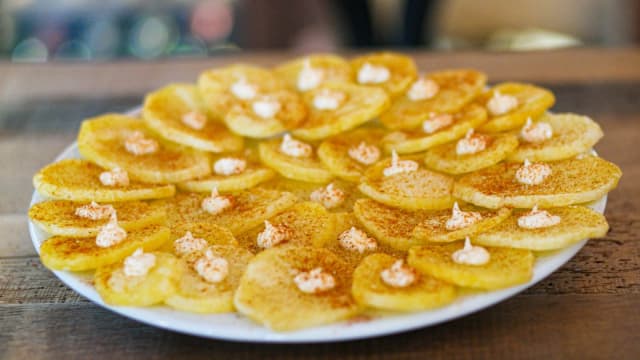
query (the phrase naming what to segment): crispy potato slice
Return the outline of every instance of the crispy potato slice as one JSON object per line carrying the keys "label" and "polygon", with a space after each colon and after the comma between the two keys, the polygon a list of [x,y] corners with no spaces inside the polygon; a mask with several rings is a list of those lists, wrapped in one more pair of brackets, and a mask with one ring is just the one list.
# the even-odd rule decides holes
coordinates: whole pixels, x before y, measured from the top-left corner
{"label": "crispy potato slice", "polygon": [[[114,114],[107,114],[83,121],[78,136],[78,148],[83,157],[103,167],[110,169],[119,167],[127,171],[131,178],[150,183],[167,183],[178,182],[205,175],[211,172],[208,155],[203,152],[167,142],[155,137],[145,126],[141,120],[124,115]],[[160,145],[157,152],[143,155],[135,155],[128,152],[124,145],[126,138],[136,131],[141,131],[145,137],[155,139]]]}
{"label": "crispy potato slice", "polygon": [[[328,212],[322,205],[308,201],[295,204],[277,215],[268,220],[273,226],[283,225],[287,226],[291,231],[291,235],[285,242],[278,246],[284,245],[289,246],[304,246],[323,247],[330,241],[335,233],[335,225],[336,221],[334,215]],[[257,245],[256,241],[258,234],[264,230],[265,226],[262,224],[248,231],[238,235],[238,242],[245,248],[254,253],[264,250]]]}
{"label": "crispy potato slice", "polygon": [[354,182],[358,182],[369,165],[361,163],[349,156],[349,149],[356,147],[363,142],[369,146],[378,146],[384,134],[384,130],[372,127],[363,127],[349,132],[332,137],[322,142],[318,148],[317,153],[318,157],[330,172],[336,176],[348,181]]}
{"label": "crispy potato slice", "polygon": [[[143,110],[143,119],[146,125],[157,134],[168,140],[200,150],[218,153],[222,152],[239,151],[243,146],[243,138],[230,132],[221,121],[208,114],[196,85],[188,84],[171,84],[148,94],[145,99]],[[195,129],[183,123],[182,117],[189,113],[194,111],[207,116],[207,121],[202,129]]]}
{"label": "crispy potato slice", "polygon": [[506,82],[497,85],[487,91],[478,98],[476,102],[485,106],[497,90],[503,95],[509,95],[513,96],[518,100],[518,104],[516,108],[505,114],[494,116],[490,116],[489,121],[480,128],[480,131],[489,132],[499,132],[518,128],[525,124],[528,117],[535,119],[539,117],[555,103],[555,98],[552,92],[546,89],[529,84],[510,82]]}
{"label": "crispy potato slice", "polygon": [[560,249],[589,238],[595,238],[605,236],[609,228],[607,221],[603,215],[583,206],[571,206],[567,207],[547,209],[551,214],[561,217],[561,223],[550,227],[534,229],[520,228],[517,223],[518,218],[528,211],[517,211],[510,217],[495,227],[472,238],[473,242],[482,245],[526,249],[541,251]]}
{"label": "crispy potato slice", "polygon": [[187,232],[190,232],[194,238],[200,238],[205,240],[211,245],[238,246],[238,242],[232,232],[224,227],[208,222],[172,222],[170,228],[171,233],[170,238],[160,249],[166,252],[172,253],[175,255],[180,256],[180,254],[176,254],[174,245],[176,240],[186,235]]}
{"label": "crispy potato slice", "polygon": [[[375,118],[390,106],[390,99],[384,90],[370,87],[341,82],[327,82],[316,89],[308,91],[303,95],[303,99],[309,110],[309,114],[304,122],[291,133],[295,136],[310,141],[323,139],[355,128]],[[314,105],[315,97],[327,91],[346,96],[337,109],[333,110],[317,109]]]}
{"label": "crispy potato slice", "polygon": [[295,91],[306,92],[314,88],[301,88],[298,80],[306,65],[312,69],[323,73],[319,85],[323,83],[331,81],[346,82],[351,82],[353,79],[351,66],[345,59],[339,56],[331,54],[313,54],[294,59],[277,66],[274,70],[275,74],[281,78],[287,85],[291,89]]}
{"label": "crispy potato slice", "polygon": [[168,226],[173,227],[178,224],[208,222],[228,229],[235,235],[239,234],[261,224],[264,220],[268,219],[285,210],[297,202],[297,198],[292,193],[256,188],[234,194],[234,205],[220,214],[214,215],[208,213],[201,208],[202,199],[210,195],[205,193],[178,193],[174,198],[163,200],[167,215]]}
{"label": "crispy potato slice", "polygon": [[285,84],[271,71],[261,67],[245,64],[235,64],[229,66],[208,70],[201,73],[198,79],[198,86],[204,103],[214,117],[224,119],[225,116],[238,101],[239,99],[234,96],[230,89],[238,81],[244,81],[249,85],[255,87],[256,94],[265,94],[274,92],[285,89]]}
{"label": "crispy potato slice", "polygon": [[281,175],[287,178],[295,180],[317,183],[327,183],[334,177],[318,159],[315,153],[310,157],[296,158],[283,153],[280,150],[281,139],[272,139],[259,144],[259,149],[260,157],[263,163],[276,171]]}
{"label": "crispy potato slice", "polygon": [[[262,184],[261,187],[274,190],[290,192],[297,196],[299,201],[307,201],[311,200],[311,193],[318,189],[326,187],[326,185],[322,184],[299,181],[281,177],[277,177]],[[339,189],[343,191],[345,195],[344,201],[339,205],[335,207],[326,209],[331,212],[342,212],[351,210],[356,200],[364,196],[358,191],[356,184],[337,179],[331,181],[335,189]]]}
{"label": "crispy potato slice", "polygon": [[486,248],[490,255],[490,261],[484,265],[474,265],[458,264],[452,260],[452,254],[463,247],[462,242],[441,244],[432,244],[413,247],[409,250],[408,263],[422,273],[462,287],[481,289],[498,289],[526,283],[531,279],[533,272],[534,256],[530,250],[494,247]]}
{"label": "crispy potato slice", "polygon": [[380,203],[370,199],[361,199],[356,201],[353,211],[354,215],[362,226],[380,242],[394,249],[407,251],[411,246],[420,244],[413,237],[412,233],[415,227],[426,219],[430,212],[424,211],[414,211],[395,208]]}
{"label": "crispy potato slice", "polygon": [[510,154],[507,160],[521,162],[527,159],[531,161],[552,161],[570,158],[590,150],[602,137],[603,133],[599,125],[588,117],[569,113],[563,114],[554,114],[546,113],[536,120],[547,123],[553,128],[553,137],[540,143],[530,143],[522,141],[516,150]]}
{"label": "crispy potato slice", "polygon": [[46,166],[39,171],[33,178],[33,185],[40,195],[53,199],[76,201],[87,201],[110,202],[165,198],[173,196],[175,192],[175,185],[162,185],[146,184],[132,180],[129,185],[113,187],[103,185],[98,178],[104,169],[86,160],[74,159],[65,159]]}
{"label": "crispy potato slice", "polygon": [[480,127],[487,119],[487,113],[485,109],[475,104],[472,104],[462,109],[459,113],[452,114],[454,122],[450,125],[434,132],[430,134],[425,133],[422,128],[413,130],[392,132],[383,138],[383,144],[386,151],[389,152],[395,150],[400,154],[416,153],[463,137],[469,129]]}
{"label": "crispy potato slice", "polygon": [[[276,331],[289,331],[331,323],[346,319],[358,313],[359,309],[351,294],[351,273],[346,263],[327,249],[308,247],[276,247],[262,252],[250,262],[241,280],[234,299],[235,308],[244,315]],[[293,278],[300,272],[310,271],[318,267],[331,274],[335,280],[335,287],[330,290],[315,294],[304,293],[298,289]]]}
{"label": "crispy potato slice", "polygon": [[597,200],[616,187],[622,173],[616,165],[598,157],[588,156],[581,159],[570,159],[547,163],[552,168],[552,174],[542,183],[538,185],[528,185],[522,184],[515,180],[515,174],[521,163],[502,163],[465,175],[457,180],[453,190],[454,196],[475,205],[494,209],[506,206],[520,208],[531,208],[536,205],[543,208],[564,206]]}
{"label": "crispy potato slice", "polygon": [[374,66],[384,66],[389,72],[389,79],[383,83],[377,84],[361,84],[364,85],[382,88],[393,98],[400,96],[410,85],[417,78],[417,68],[415,63],[412,58],[399,53],[389,52],[376,52],[357,57],[351,60],[351,65],[357,82],[359,72],[362,66],[367,63]]}
{"label": "crispy potato slice", "polygon": [[383,270],[390,268],[397,259],[390,255],[378,253],[367,256],[355,270],[353,277],[352,294],[360,305],[383,310],[402,311],[416,311],[440,307],[453,301],[456,296],[456,288],[448,283],[427,275],[419,275],[414,283],[406,287],[393,287],[388,285],[382,280],[380,275]]}
{"label": "crispy potato slice", "polygon": [[489,143],[483,151],[473,154],[457,155],[456,150],[457,142],[453,142],[429,149],[425,154],[424,161],[427,166],[432,169],[454,175],[466,173],[488,167],[496,164],[503,160],[518,147],[518,140],[516,136],[512,134],[497,134],[493,135],[485,135],[489,139]]}
{"label": "crispy potato slice", "polygon": [[301,125],[307,116],[308,112],[307,108],[298,94],[288,90],[278,90],[264,95],[274,99],[280,104],[281,108],[274,116],[266,118],[262,117],[255,112],[253,108],[253,102],[258,99],[250,100],[237,100],[231,101],[232,105],[224,117],[224,121],[228,128],[235,133],[247,137],[259,139],[268,138],[288,130],[296,128]]}
{"label": "crispy potato slice", "polygon": [[[108,218],[96,220],[80,217],[75,214],[76,209],[87,204],[86,202],[74,202],[66,200],[50,200],[35,204],[29,209],[28,216],[33,222],[49,234],[70,237],[89,237],[96,236],[99,232],[101,227],[108,222]],[[136,230],[154,224],[163,224],[167,218],[163,208],[139,201],[121,202],[110,204],[115,210],[117,214],[119,225],[126,230]]]}
{"label": "crispy potato slice", "polygon": [[[454,201],[451,195],[454,181],[451,177],[422,168],[412,172],[408,172],[387,176],[383,174],[384,169],[391,164],[391,160],[385,158],[372,166],[366,171],[362,181],[359,186],[360,191],[369,197],[384,204],[394,207],[412,210],[423,209],[441,209],[450,208]],[[419,157],[405,157],[411,160],[418,161]]]}
{"label": "crispy potato slice", "polygon": [[425,219],[418,223],[413,230],[412,235],[414,242],[423,244],[426,242],[451,242],[463,239],[468,236],[471,236],[488,231],[501,223],[507,219],[511,213],[511,210],[507,208],[502,208],[495,211],[478,208],[468,205],[461,206],[462,211],[471,211],[479,213],[482,217],[481,220],[469,226],[459,229],[449,231],[446,227],[446,222],[451,216],[451,211],[446,210],[432,211],[420,216]]}
{"label": "crispy potato slice", "polygon": [[487,76],[479,71],[468,69],[455,69],[434,72],[424,75],[424,79],[429,79],[438,84],[439,90],[433,98],[417,101],[413,101],[406,96],[398,97],[389,110],[381,115],[380,120],[387,128],[397,130],[411,130],[418,127],[428,118],[430,114],[455,113],[459,111],[476,97],[486,85]]}
{"label": "crispy potato slice", "polygon": [[178,310],[199,313],[221,313],[234,311],[233,299],[235,291],[246,268],[253,256],[250,252],[237,246],[223,245],[214,245],[207,248],[217,256],[224,258],[229,265],[228,274],[223,280],[217,283],[208,282],[198,274],[194,267],[194,263],[203,255],[203,251],[189,254],[178,263],[182,268],[182,275],[179,280],[176,291],[165,300],[166,304]]}
{"label": "crispy potato slice", "polygon": [[95,273],[94,279],[95,287],[105,303],[112,305],[135,306],[149,306],[161,303],[175,292],[177,288],[177,282],[181,275],[181,270],[177,259],[171,254],[159,252],[151,252],[156,258],[156,263],[145,276],[126,276],[123,271],[123,262],[113,264],[98,268]]}
{"label": "crispy potato slice", "polygon": [[255,159],[242,153],[237,153],[218,155],[213,158],[213,164],[221,158],[225,158],[230,157],[246,161],[246,169],[239,174],[225,175],[214,173],[206,176],[177,184],[178,188],[185,191],[198,192],[206,192],[210,193],[213,188],[217,188],[220,192],[230,192],[243,190],[251,188],[274,177],[275,173],[273,170],[262,165],[257,158]]}
{"label": "crispy potato slice", "polygon": [[156,224],[128,232],[126,239],[116,245],[105,248],[97,247],[95,237],[86,237],[82,238],[59,236],[54,236],[44,241],[40,248],[40,258],[43,264],[49,269],[56,270],[85,271],[115,263],[130,255],[138,248],[142,248],[147,252],[158,248],[168,241],[170,232],[167,227]]}

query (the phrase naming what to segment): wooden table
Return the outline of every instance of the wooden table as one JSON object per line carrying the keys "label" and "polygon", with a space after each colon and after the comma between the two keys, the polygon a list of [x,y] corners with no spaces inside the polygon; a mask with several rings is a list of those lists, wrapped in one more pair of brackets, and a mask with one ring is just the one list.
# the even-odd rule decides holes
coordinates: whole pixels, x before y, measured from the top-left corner
{"label": "wooden table", "polygon": [[108,111],[121,111],[139,103],[144,92],[172,81],[194,81],[198,72],[208,67],[241,60],[271,66],[286,57],[278,54],[258,54],[223,57],[207,60],[188,60],[146,63],[135,63],[16,65],[0,62],[0,235],[0,358],[173,358],[181,356],[224,359],[301,358],[349,359],[366,357],[390,359],[414,357],[425,358],[639,358],[640,351],[640,212],[640,50],[624,49],[599,50],[583,49],[533,53],[414,53],[420,68],[426,70],[459,66],[475,67],[487,72],[492,82],[507,80],[532,81],[551,88],[558,97],[555,111],[573,111],[590,115],[600,123],[606,135],[596,148],[601,155],[622,167],[624,175],[617,190],[611,192],[606,214],[612,229],[606,238],[591,242],[568,264],[545,280],[516,297],[473,315],[430,328],[370,340],[314,345],[274,345],[244,344],[203,339],[156,329],[116,315],[87,301],[65,286],[40,264],[28,235],[26,211],[32,190],[31,175],[50,161],[73,139],[82,118]]}

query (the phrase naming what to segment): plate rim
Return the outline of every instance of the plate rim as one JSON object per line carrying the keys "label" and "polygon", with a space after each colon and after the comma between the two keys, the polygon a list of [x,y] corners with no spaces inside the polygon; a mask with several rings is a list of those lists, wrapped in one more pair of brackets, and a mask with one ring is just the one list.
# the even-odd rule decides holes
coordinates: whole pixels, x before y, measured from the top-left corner
{"label": "plate rim", "polygon": [[[458,297],[453,303],[440,308],[409,313],[402,313],[376,318],[369,321],[357,322],[349,320],[291,332],[278,332],[270,330],[262,325],[253,323],[247,330],[230,329],[223,323],[218,330],[215,326],[204,332],[199,327],[193,328],[185,326],[189,321],[182,321],[178,327],[169,320],[166,315],[157,314],[155,310],[162,309],[172,312],[179,312],[183,316],[197,317],[201,321],[202,315],[188,313],[163,307],[135,307],[113,306],[105,304],[92,286],[88,284],[77,274],[65,271],[51,271],[58,279],[75,292],[102,308],[141,323],[167,330],[199,337],[228,341],[250,343],[316,343],[341,342],[390,335],[433,326],[463,317],[488,308],[517,295],[552,274],[569,261],[581,250],[589,239],[585,239],[568,247],[556,251],[543,257],[546,262],[539,264],[541,258],[537,258],[532,279],[525,284],[498,290],[473,293],[476,298],[470,300],[463,296]],[[29,218],[28,227],[32,243],[39,256],[39,246],[44,234]],[[73,141],[53,161],[74,157],[77,148],[77,141]],[[237,313],[213,314],[204,316],[227,316],[229,321],[252,321]],[[607,201],[606,195],[592,205],[597,211],[604,213]],[[34,190],[31,197],[30,206],[44,199]],[[131,116],[138,116],[142,107],[138,106],[125,113]],[[539,266],[545,267],[542,271]]]}

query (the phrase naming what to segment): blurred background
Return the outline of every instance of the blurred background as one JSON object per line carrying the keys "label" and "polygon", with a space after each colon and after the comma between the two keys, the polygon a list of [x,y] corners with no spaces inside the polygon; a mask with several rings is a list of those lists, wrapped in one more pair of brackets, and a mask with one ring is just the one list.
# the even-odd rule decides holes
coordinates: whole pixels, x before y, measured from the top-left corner
{"label": "blurred background", "polygon": [[523,0],[519,1],[499,0],[350,0],[154,0],[0,0],[0,60],[20,62],[73,61],[104,61],[116,59],[153,59],[183,57],[203,57],[241,49],[254,50],[330,51],[342,48],[365,48],[386,47],[435,49],[439,50],[480,49],[517,51],[579,46],[627,46],[640,44],[640,0]]}

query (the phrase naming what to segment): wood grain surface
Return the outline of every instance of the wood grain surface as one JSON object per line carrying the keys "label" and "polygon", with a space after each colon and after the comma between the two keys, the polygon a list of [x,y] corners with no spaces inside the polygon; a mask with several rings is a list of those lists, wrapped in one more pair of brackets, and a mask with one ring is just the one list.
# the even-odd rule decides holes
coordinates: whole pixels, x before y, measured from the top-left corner
{"label": "wood grain surface", "polygon": [[572,111],[592,116],[603,128],[605,136],[596,148],[600,155],[620,165],[624,174],[618,188],[610,194],[606,213],[611,229],[605,238],[590,241],[578,255],[554,274],[516,297],[476,314],[433,327],[376,339],[313,345],[274,345],[233,343],[192,337],[150,327],[109,312],[89,302],[65,286],[40,264],[28,236],[26,211],[32,191],[31,178],[34,172],[49,162],[72,141],[82,118],[108,111],[122,111],[139,103],[145,91],[172,81],[193,81],[201,69],[230,62],[241,61],[273,65],[292,54],[239,54],[211,59],[147,63],[17,65],[0,62],[0,235],[0,358],[107,359],[184,357],[226,359],[347,359],[458,358],[462,359],[503,358],[567,358],[638,359],[640,349],[640,184],[640,49],[575,49],[550,52],[518,53],[413,53],[422,69],[463,66],[480,68],[488,72],[491,81],[518,80],[532,81],[552,89],[558,98],[554,111]]}

